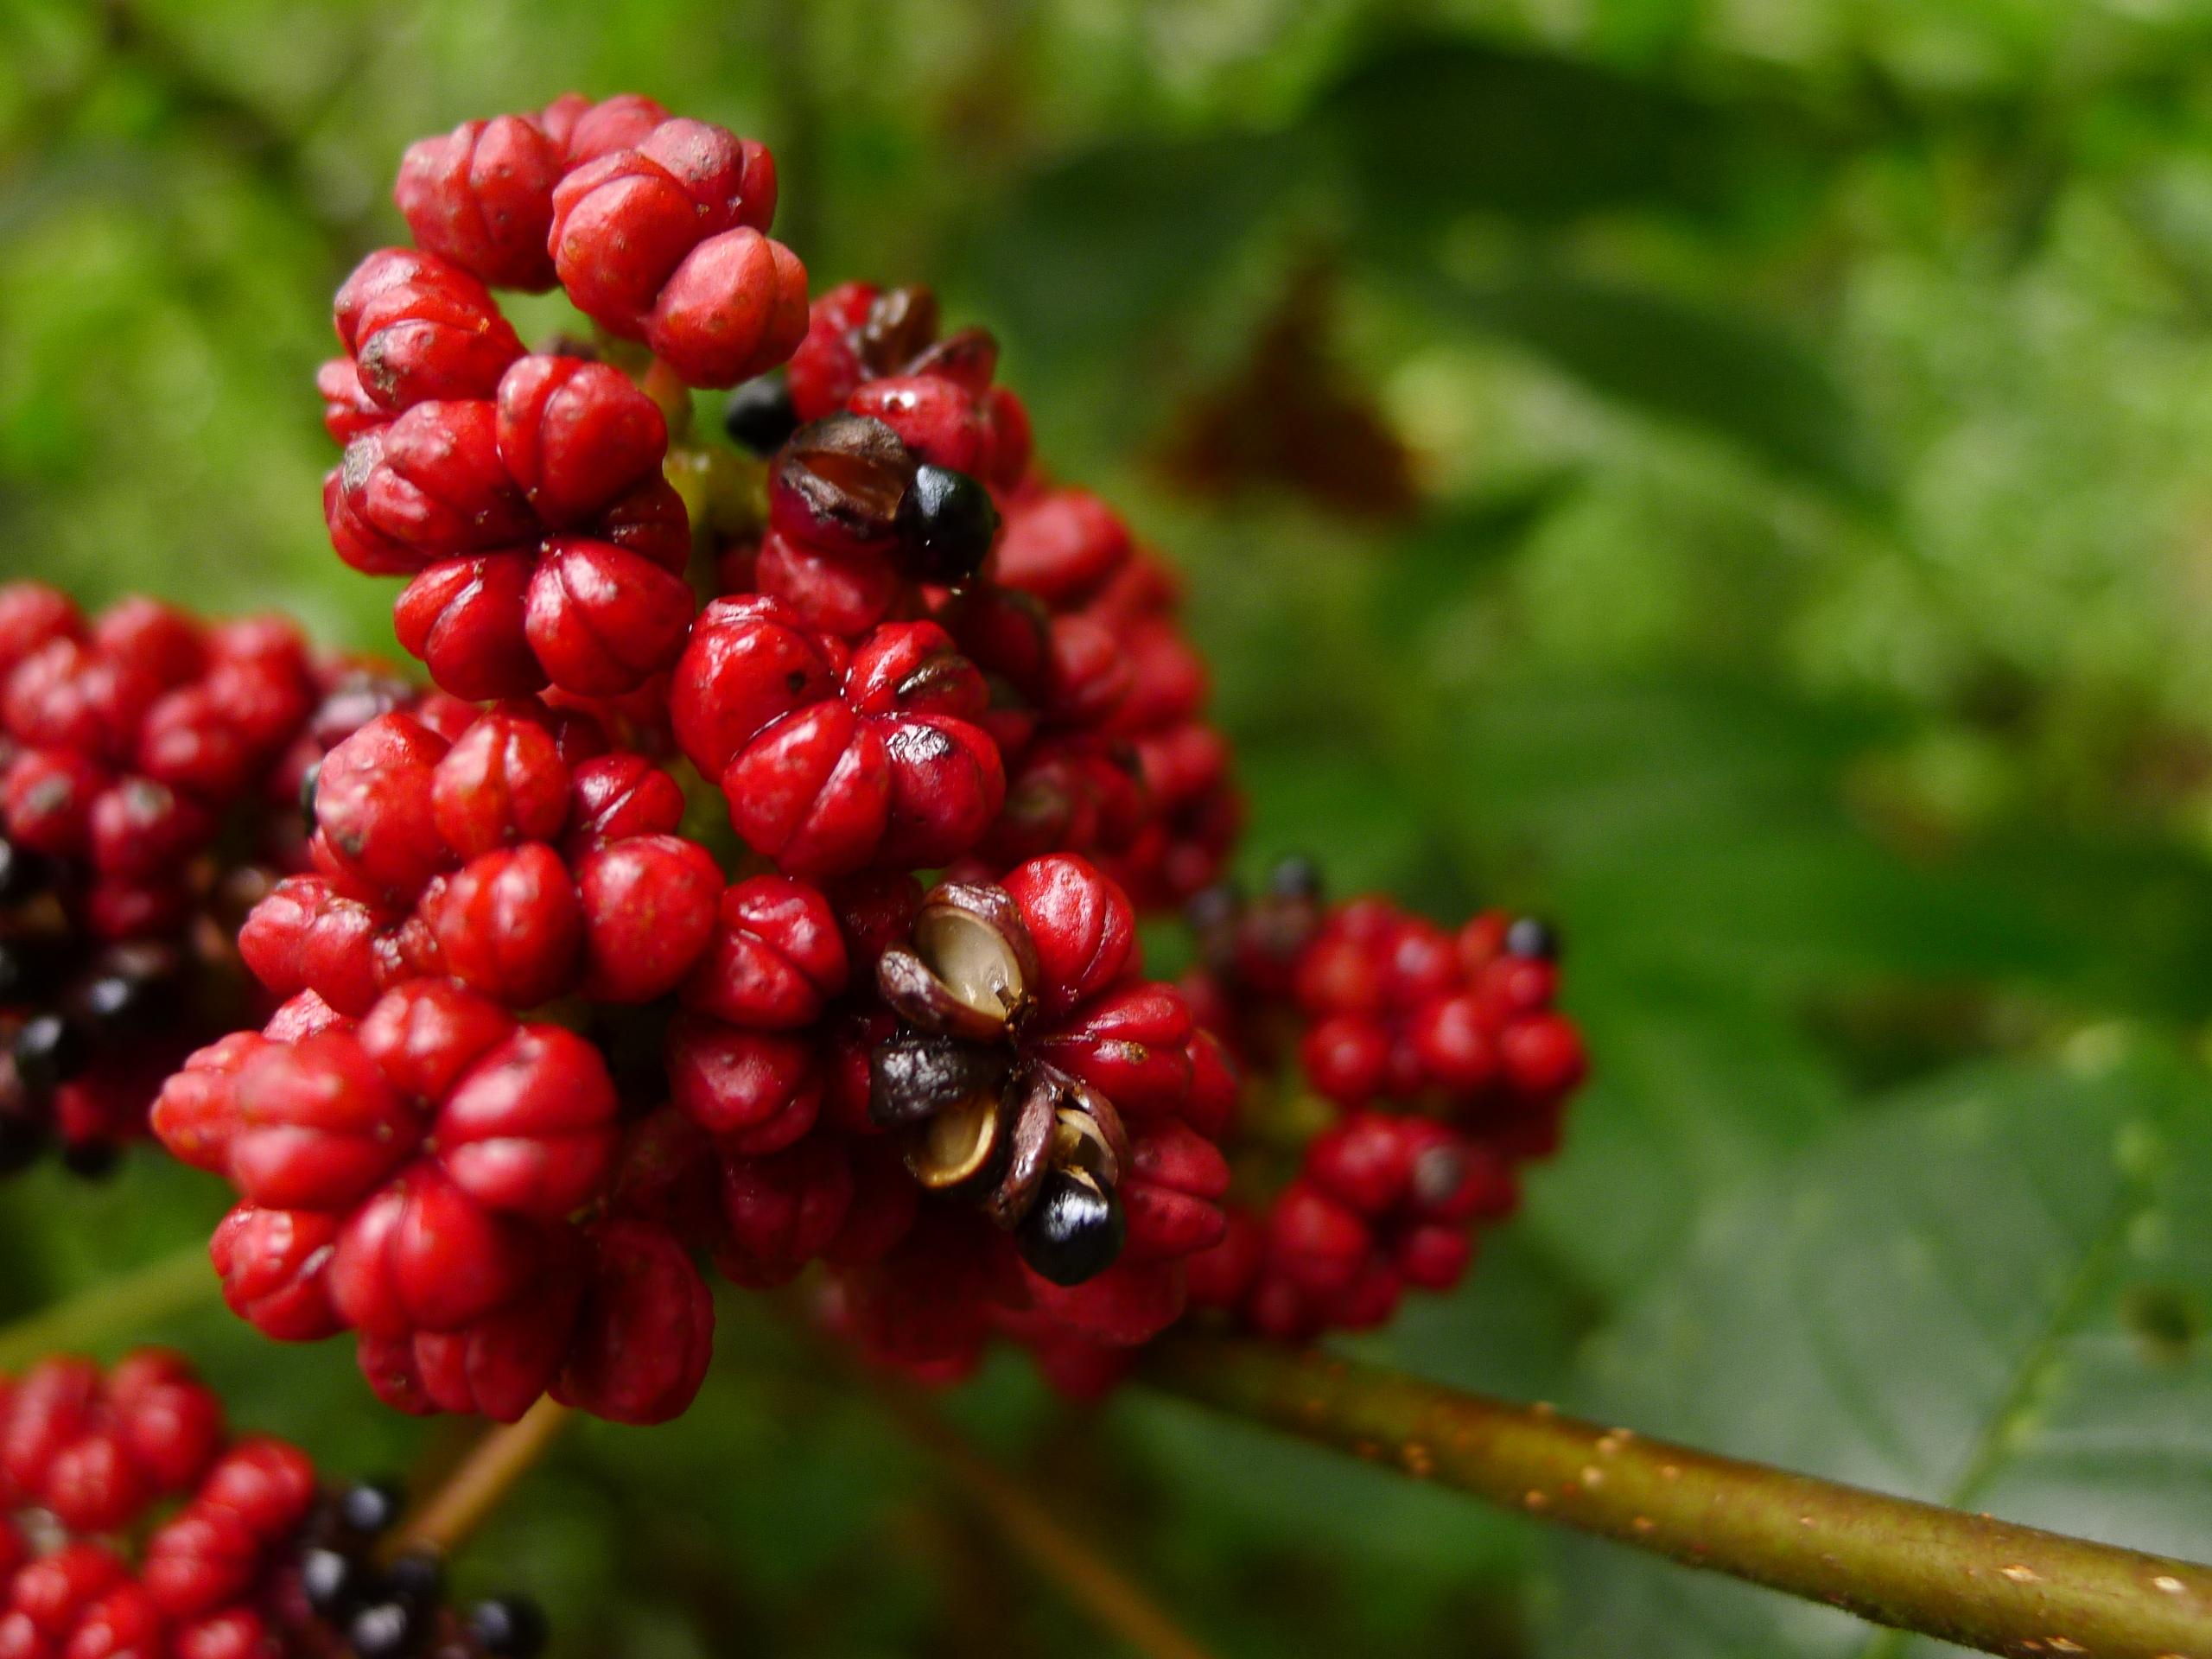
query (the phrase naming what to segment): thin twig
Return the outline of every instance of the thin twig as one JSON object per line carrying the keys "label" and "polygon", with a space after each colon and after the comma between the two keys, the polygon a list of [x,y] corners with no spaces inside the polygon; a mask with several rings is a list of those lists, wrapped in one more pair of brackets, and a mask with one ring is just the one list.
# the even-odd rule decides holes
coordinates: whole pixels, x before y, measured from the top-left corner
{"label": "thin twig", "polygon": [[1545,1408],[1503,1403],[1324,1355],[1226,1338],[1185,1337],[1160,1344],[1145,1374],[1163,1389],[1534,1516],[1847,1611],[1872,1622],[2001,1655],[2094,1655],[2099,1659],[2212,1659],[2212,1567],[2088,1541],[1667,1444],[1560,1416]]}
{"label": "thin twig", "polygon": [[1099,1547],[1069,1527],[910,1388],[883,1382],[873,1390],[886,1413],[936,1462],[1010,1549],[1022,1557],[1099,1623],[1149,1659],[1211,1659],[1210,1651],[1180,1629],[1141,1586],[1103,1554]]}
{"label": "thin twig", "polygon": [[162,1257],[120,1278],[101,1283],[0,1328],[0,1372],[15,1372],[48,1355],[98,1346],[113,1338],[142,1336],[147,1328],[214,1299],[220,1285],[202,1243]]}
{"label": "thin twig", "polygon": [[446,1480],[396,1531],[393,1546],[396,1550],[426,1548],[449,1554],[464,1542],[542,1455],[573,1413],[550,1396],[541,1397],[517,1422],[489,1428]]}

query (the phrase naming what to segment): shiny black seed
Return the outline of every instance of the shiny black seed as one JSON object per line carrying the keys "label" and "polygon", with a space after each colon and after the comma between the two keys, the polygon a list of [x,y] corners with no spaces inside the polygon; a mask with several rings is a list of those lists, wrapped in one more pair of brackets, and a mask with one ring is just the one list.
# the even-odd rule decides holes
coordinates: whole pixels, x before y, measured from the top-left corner
{"label": "shiny black seed", "polygon": [[113,1142],[104,1141],[86,1141],[64,1143],[60,1160],[65,1168],[73,1175],[86,1180],[102,1180],[112,1174],[120,1164],[121,1151]]}
{"label": "shiny black seed", "polygon": [[1280,861],[1268,874],[1269,891],[1277,897],[1312,901],[1319,899],[1323,887],[1322,874],[1318,864],[1309,857],[1294,855]]}
{"label": "shiny black seed", "polygon": [[306,767],[302,774],[299,795],[299,804],[304,833],[312,838],[318,828],[316,810],[317,792],[321,761],[318,760]]}
{"label": "shiny black seed", "polygon": [[1009,1062],[1002,1050],[950,1037],[906,1031],[884,1041],[871,1056],[870,1118],[880,1128],[895,1128],[924,1122],[952,1105],[1002,1084]]}
{"label": "shiny black seed", "polygon": [[896,520],[905,574],[917,580],[933,583],[957,584],[975,575],[988,556],[999,527],[999,515],[986,487],[970,476],[951,469],[925,464],[918,467],[899,505]]}
{"label": "shiny black seed", "polygon": [[1020,1254],[1032,1269],[1055,1284],[1068,1287],[1082,1284],[1109,1267],[1119,1255],[1125,1234],[1125,1219],[1116,1195],[1084,1176],[1058,1170],[1049,1173],[1020,1233]]}
{"label": "shiny black seed", "polygon": [[723,410],[724,429],[734,443],[756,455],[766,457],[779,448],[797,429],[798,422],[785,378],[780,374],[767,374],[741,384],[730,393]]}
{"label": "shiny black seed", "polygon": [[34,1095],[46,1095],[81,1071],[91,1059],[88,1044],[73,1023],[56,1013],[38,1014],[19,1028],[11,1045],[11,1053],[22,1085]]}
{"label": "shiny black seed", "polygon": [[324,1547],[308,1549],[300,1558],[301,1590],[310,1608],[325,1619],[337,1619],[350,1611],[359,1602],[366,1587],[367,1570],[362,1563],[340,1551]]}
{"label": "shiny black seed", "polygon": [[355,1614],[347,1625],[347,1642],[356,1659],[400,1659],[419,1649],[430,1630],[432,1621],[423,1610],[401,1600],[373,1602]]}
{"label": "shiny black seed", "polygon": [[543,1649],[548,1634],[545,1618],[535,1603],[525,1598],[508,1597],[482,1601],[468,1610],[467,1625],[481,1651],[495,1659],[533,1659]]}
{"label": "shiny black seed", "polygon": [[383,1533],[397,1522],[404,1501],[399,1485],[389,1480],[359,1483],[344,1491],[337,1503],[337,1519],[346,1531],[362,1538],[372,1538]]}
{"label": "shiny black seed", "polygon": [[1560,954],[1560,942],[1557,930],[1540,918],[1523,917],[1514,921],[1508,929],[1505,943],[1506,952],[1516,957],[1554,960]]}

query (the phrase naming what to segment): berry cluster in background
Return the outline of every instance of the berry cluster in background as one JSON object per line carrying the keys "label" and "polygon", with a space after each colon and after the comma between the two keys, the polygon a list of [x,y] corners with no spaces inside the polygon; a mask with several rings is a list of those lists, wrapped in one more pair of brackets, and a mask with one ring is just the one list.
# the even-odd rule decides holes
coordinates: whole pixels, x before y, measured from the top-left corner
{"label": "berry cluster in background", "polygon": [[268,1436],[230,1436],[220,1402],[179,1355],[143,1349],[105,1372],[87,1360],[46,1359],[14,1382],[0,1378],[0,1652],[20,1659],[287,1659],[349,1651],[363,1659],[386,1659],[429,1650],[457,1659],[532,1659],[543,1639],[543,1619],[527,1601],[498,1599],[459,1611],[446,1605],[435,1556],[382,1547],[399,1514],[400,1495],[390,1485],[327,1486],[305,1452]]}
{"label": "berry cluster in background", "polygon": [[[713,1274],[748,1290],[810,1278],[824,1318],[874,1359],[934,1381],[965,1376],[995,1338],[1018,1342],[1071,1391],[1109,1385],[1143,1344],[1185,1318],[1230,1319],[1284,1340],[1381,1323],[1407,1288],[1445,1289],[1466,1269],[1476,1230],[1513,1209],[1519,1165],[1551,1151],[1583,1065],[1548,930],[1490,912],[1453,931],[1372,898],[1331,906],[1299,866],[1248,903],[1225,887],[1242,807],[1171,568],[1100,498],[1050,477],[983,328],[945,329],[926,289],[843,283],[808,302],[805,270],[770,234],[776,175],[762,146],[636,98],[569,99],[416,144],[396,192],[416,245],[373,252],[340,288],[320,393],[340,457],[323,490],[332,547],[355,571],[401,577],[394,632],[435,689],[319,659],[280,624],[200,625],[137,601],[89,625],[44,588],[0,589],[7,769],[0,796],[0,988],[16,1062],[0,1123],[55,1124],[73,1148],[131,1133],[165,1071],[151,1125],[173,1155],[227,1179],[238,1199],[211,1244],[229,1306],[277,1340],[352,1336],[369,1384],[398,1408],[518,1417],[544,1395],[631,1424],[681,1414],[710,1360]],[[78,1100],[118,1060],[78,1068],[89,1025],[160,988],[193,990],[96,1109]],[[1199,963],[1179,985],[1147,976],[1137,927],[1187,909]],[[564,292],[576,330],[526,348],[493,289]],[[694,390],[728,387],[723,443],[691,429]]]}

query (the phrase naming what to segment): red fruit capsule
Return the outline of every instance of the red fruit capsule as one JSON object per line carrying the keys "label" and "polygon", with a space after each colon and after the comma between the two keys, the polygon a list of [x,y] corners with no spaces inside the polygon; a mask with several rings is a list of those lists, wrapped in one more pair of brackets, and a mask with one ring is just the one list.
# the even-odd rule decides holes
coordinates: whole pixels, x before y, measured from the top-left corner
{"label": "red fruit capsule", "polygon": [[480,281],[432,253],[396,248],[372,252],[347,278],[334,302],[334,320],[341,342],[358,365],[361,387],[376,405],[395,415],[427,400],[492,397],[505,368],[523,353],[520,342]]}
{"label": "red fruit capsule", "polygon": [[472,700],[526,696],[543,688],[548,680],[527,634],[528,594],[537,561],[528,553],[505,552],[444,560],[416,575],[394,605],[394,629],[401,646],[423,664],[438,686],[454,696]]}
{"label": "red fruit capsule", "polygon": [[598,1224],[590,1232],[593,1255],[584,1305],[568,1362],[553,1390],[555,1397],[617,1422],[647,1426],[680,1415],[696,1395],[713,1353],[714,1312],[711,1294],[681,1243],[662,1227],[633,1219],[613,1219]]}
{"label": "red fruit capsule", "polygon": [[563,842],[563,853],[573,861],[598,848],[630,836],[671,833],[680,825],[685,810],[681,789],[666,772],[635,753],[614,753],[582,762],[574,767],[571,780],[569,825]]}
{"label": "red fruit capsule", "polygon": [[717,920],[707,950],[682,987],[684,1005],[734,1026],[769,1030],[801,1027],[818,1020],[827,1001],[845,988],[848,966],[843,940],[830,903],[817,888],[787,877],[765,874],[734,885],[720,896]]}
{"label": "red fruit capsule", "polygon": [[421,139],[409,148],[401,164],[393,195],[418,245],[495,286],[542,292],[557,280],[546,244],[552,213],[551,194],[563,170],[560,149],[535,123],[520,116],[505,115],[489,120],[466,121],[448,135]]}
{"label": "red fruit capsule", "polygon": [[694,247],[668,276],[643,324],[645,340],[688,385],[728,387],[764,372],[787,359],[806,332],[806,275],[804,265],[790,249],[750,227],[740,227],[708,238]]}
{"label": "red fruit capsule", "polygon": [[454,1085],[438,1110],[434,1128],[439,1159],[458,1187],[486,1207],[553,1221],[574,1210],[600,1189],[610,1168],[616,1140],[617,1097],[603,1060],[595,1046],[560,1026],[534,1025],[522,1027],[483,1056]]}
{"label": "red fruit capsule", "polygon": [[542,1237],[529,1223],[488,1210],[463,1192],[433,1160],[417,1160],[348,1217],[340,1235],[327,1276],[333,1305],[351,1328],[371,1335],[396,1336],[418,1330],[457,1330],[490,1313],[521,1292],[539,1271],[544,1255]]}
{"label": "red fruit capsule", "polygon": [[1117,979],[1130,963],[1135,948],[1135,912],[1127,897],[1113,881],[1084,859],[1056,854],[1031,861],[1007,873],[1001,884],[1019,910],[1034,943],[1041,970],[1039,1000],[1041,1012],[1048,1015],[1067,1012]]}
{"label": "red fruit capsule", "polygon": [[704,848],[675,835],[631,836],[586,854],[575,862],[575,877],[585,932],[585,995],[597,1001],[628,1003],[648,1002],[677,988],[709,944],[722,883],[720,870]]}
{"label": "red fruit capsule", "polygon": [[447,741],[407,714],[389,714],[371,721],[330,752],[321,765],[315,793],[315,852],[334,873],[361,883],[369,891],[410,898],[433,875],[453,861],[436,830],[433,799],[435,766],[450,747]]}
{"label": "red fruit capsule", "polygon": [[316,1341],[334,1334],[343,1326],[329,1300],[324,1281],[339,1229],[333,1216],[315,1211],[259,1209],[241,1204],[224,1218],[211,1238],[210,1255],[227,1306],[264,1334],[282,1341]]}
{"label": "red fruit capsule", "polygon": [[433,774],[432,810],[438,832],[454,854],[465,859],[522,842],[550,842],[558,836],[567,818],[569,775],[552,733],[537,720],[518,711],[493,709],[474,724],[441,759]]}
{"label": "red fruit capsule", "polygon": [[676,669],[671,693],[671,715],[678,745],[704,775],[718,778],[752,737],[781,715],[836,694],[834,667],[821,639],[801,626],[796,615],[773,599],[749,596],[715,600],[702,612]]}
{"label": "red fruit capsule", "polygon": [[695,594],[682,576],[611,543],[564,536],[547,540],[528,590],[525,631],[531,649],[552,682],[564,690],[587,696],[614,696],[634,690],[655,674],[673,665],[683,651],[696,607]]}
{"label": "red fruit capsule", "polygon": [[342,1210],[363,1196],[409,1155],[422,1133],[422,1121],[390,1085],[352,1036],[332,1030],[289,1046],[271,1046],[257,1053],[240,1071],[237,1085],[238,1126],[231,1139],[228,1160],[231,1179],[249,1204],[280,1209]]}
{"label": "red fruit capsule", "polygon": [[573,990],[582,973],[583,916],[569,871],[550,847],[534,842],[482,855],[453,874],[431,921],[445,969],[467,986],[511,1007],[529,1007]]}
{"label": "red fruit capsule", "polygon": [[620,372],[608,365],[557,356],[535,355],[521,359],[509,368],[500,384],[497,403],[497,442],[499,456],[537,512],[550,524],[563,526],[585,523],[644,480],[657,476],[669,439],[666,421],[658,405]]}
{"label": "red fruit capsule", "polygon": [[817,1118],[823,1090],[817,1047],[805,1038],[739,1029],[696,1014],[683,1014],[671,1022],[666,1040],[666,1060],[671,1098],[693,1121],[736,1150],[754,1156],[781,1149],[804,1135]]}

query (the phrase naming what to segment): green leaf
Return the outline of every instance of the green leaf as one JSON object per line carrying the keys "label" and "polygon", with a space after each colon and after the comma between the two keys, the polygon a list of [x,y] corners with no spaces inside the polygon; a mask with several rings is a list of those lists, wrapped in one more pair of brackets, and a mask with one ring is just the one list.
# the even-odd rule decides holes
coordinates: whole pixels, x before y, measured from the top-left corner
{"label": "green leaf", "polygon": [[1821,487],[1862,508],[1879,505],[1886,488],[1872,438],[1825,360],[1794,334],[1750,313],[1554,270],[1542,270],[1478,284],[1423,282],[1417,288],[1440,315],[1522,345],[1604,397],[1723,440],[1776,471]]}
{"label": "green leaf", "polygon": [[1314,115],[1347,156],[1369,214],[1391,230],[1485,209],[1537,225],[1555,225],[1601,209],[1657,205],[1707,213],[1739,198],[1751,176],[1799,162],[1806,151],[1802,138],[1775,113],[1745,106],[1725,107],[1658,82],[1635,79],[1592,61],[1452,36],[1421,35],[1395,41],[1356,64],[1319,100]]}
{"label": "green leaf", "polygon": [[967,252],[965,268],[981,294],[978,308],[1015,341],[1047,359],[1118,350],[1143,337],[1170,311],[1184,310],[1241,249],[1245,238],[1276,208],[1288,186],[1312,169],[1306,143],[1295,134],[1223,132],[1187,138],[1121,140],[1087,149],[1030,179],[988,222]]}
{"label": "green leaf", "polygon": [[[2116,1038],[2088,1045],[2068,1065],[1971,1068],[1904,1095],[1704,1218],[1688,1261],[1589,1349],[1574,1396],[1579,1408],[1643,1431],[1872,1487],[2200,1560],[2212,1551],[2212,1344],[2203,1330],[2212,1280],[2212,1087],[2193,1065]],[[1892,1650],[1890,1640],[1834,1613],[1589,1544],[1567,1547],[1548,1651],[1563,1656],[1614,1650],[1682,1659],[1827,1659]]]}

